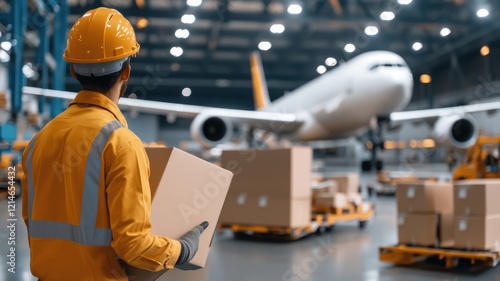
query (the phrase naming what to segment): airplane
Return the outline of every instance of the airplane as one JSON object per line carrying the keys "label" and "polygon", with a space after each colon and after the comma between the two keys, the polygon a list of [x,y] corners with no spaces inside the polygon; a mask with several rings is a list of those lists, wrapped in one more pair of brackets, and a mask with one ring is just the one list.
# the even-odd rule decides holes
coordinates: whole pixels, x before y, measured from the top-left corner
{"label": "airplane", "polygon": [[[320,76],[287,94],[271,102],[269,96],[261,60],[258,52],[252,53],[250,57],[253,91],[256,111],[208,107],[124,98],[119,99],[119,105],[121,109],[160,115],[185,117],[193,119],[190,128],[192,138],[206,148],[211,148],[224,143],[230,142],[233,136],[233,127],[237,125],[245,125],[251,134],[252,129],[260,129],[291,141],[306,142],[316,140],[340,139],[368,132],[372,141],[372,158],[362,162],[363,170],[382,169],[383,163],[377,159],[377,148],[384,148],[380,129],[384,123],[414,122],[424,119],[434,126],[432,136],[438,142],[455,148],[464,149],[473,145],[477,139],[479,131],[478,123],[467,113],[500,109],[500,102],[434,109],[411,111],[402,111],[412,99],[413,80],[411,71],[404,59],[397,54],[387,51],[371,51],[359,55]],[[29,87],[23,87],[23,94],[42,96],[72,100],[77,93]]]}

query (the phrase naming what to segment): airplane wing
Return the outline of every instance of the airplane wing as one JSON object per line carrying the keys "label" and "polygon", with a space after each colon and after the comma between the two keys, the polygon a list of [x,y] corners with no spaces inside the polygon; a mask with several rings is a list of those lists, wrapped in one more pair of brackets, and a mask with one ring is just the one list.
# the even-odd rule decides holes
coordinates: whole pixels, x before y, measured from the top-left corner
{"label": "airplane wing", "polygon": [[[195,118],[200,114],[220,117],[228,120],[235,124],[247,124],[257,128],[272,131],[279,129],[283,133],[292,131],[299,127],[304,122],[297,119],[297,115],[291,114],[244,110],[218,108],[190,105],[163,102],[126,98],[120,98],[119,105],[120,109],[153,114],[189,118]],[[54,98],[61,98],[67,100],[73,100],[77,94],[73,92],[45,89],[25,86],[23,89],[24,94]]]}
{"label": "airplane wing", "polygon": [[433,119],[438,118],[443,116],[456,115],[462,115],[468,113],[472,113],[476,112],[497,110],[500,109],[500,102],[491,102],[487,103],[483,103],[473,104],[462,106],[451,107],[421,110],[408,111],[398,112],[394,112],[390,114],[390,121],[395,122],[412,121],[416,121],[426,119]]}

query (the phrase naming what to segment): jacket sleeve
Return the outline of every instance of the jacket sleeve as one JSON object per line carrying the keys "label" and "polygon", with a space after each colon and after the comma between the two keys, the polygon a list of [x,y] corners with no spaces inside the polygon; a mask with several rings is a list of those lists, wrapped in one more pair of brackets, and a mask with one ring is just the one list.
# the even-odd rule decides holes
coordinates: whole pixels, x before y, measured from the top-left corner
{"label": "jacket sleeve", "polygon": [[113,239],[111,245],[119,257],[132,266],[152,271],[159,271],[166,268],[173,268],[178,260],[181,248],[179,241],[165,237],[155,235],[150,232],[151,226],[150,218],[151,206],[151,195],[149,183],[149,161],[143,145],[139,140],[133,140],[119,148],[106,176],[106,193]]}

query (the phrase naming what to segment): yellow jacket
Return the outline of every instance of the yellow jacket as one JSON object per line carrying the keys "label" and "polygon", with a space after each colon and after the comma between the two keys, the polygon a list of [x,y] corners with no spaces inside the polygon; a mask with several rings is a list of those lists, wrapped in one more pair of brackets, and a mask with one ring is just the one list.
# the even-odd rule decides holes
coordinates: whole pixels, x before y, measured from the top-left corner
{"label": "yellow jacket", "polygon": [[28,228],[32,273],[43,281],[60,280],[127,280],[117,260],[117,256],[132,266],[153,271],[174,267],[181,249],[179,241],[151,234],[150,212],[151,198],[149,183],[149,162],[142,143],[139,138],[128,129],[126,121],[116,104],[99,92],[81,91],[66,110],[47,124],[31,141],[23,154],[23,168],[25,175],[22,182],[23,194],[23,217]]}

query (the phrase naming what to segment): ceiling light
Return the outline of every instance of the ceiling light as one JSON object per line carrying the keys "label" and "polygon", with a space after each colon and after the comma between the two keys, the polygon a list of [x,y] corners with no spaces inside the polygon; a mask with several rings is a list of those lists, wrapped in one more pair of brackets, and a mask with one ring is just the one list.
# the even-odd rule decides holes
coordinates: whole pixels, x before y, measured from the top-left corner
{"label": "ceiling light", "polygon": [[5,63],[10,61],[10,56],[5,50],[1,49],[0,50],[0,62]]}
{"label": "ceiling light", "polygon": [[271,32],[277,34],[275,33],[279,34],[284,32],[285,30],[285,26],[281,24],[273,24],[270,28],[270,30]]}
{"label": "ceiling light", "polygon": [[187,5],[189,6],[196,7],[201,5],[202,1],[203,0],[187,0]]}
{"label": "ceiling light", "polygon": [[423,74],[420,76],[420,80],[422,84],[428,84],[432,82],[432,79],[430,75],[428,74]]}
{"label": "ceiling light", "polygon": [[395,18],[395,14],[393,12],[387,11],[385,11],[380,14],[380,19],[384,21],[390,21],[394,19]]}
{"label": "ceiling light", "polygon": [[175,36],[178,38],[184,38],[182,39],[188,38],[190,34],[189,31],[190,30],[184,29],[177,29],[175,33]]}
{"label": "ceiling light", "polygon": [[489,10],[484,8],[480,9],[476,12],[477,17],[482,18],[489,16]]}
{"label": "ceiling light", "polygon": [[344,48],[345,51],[349,53],[351,53],[355,51],[356,49],[355,45],[354,45],[350,43],[348,44],[346,44]]}
{"label": "ceiling light", "polygon": [[22,67],[22,71],[26,78],[30,78],[34,77],[35,73],[35,72],[32,67],[31,63],[27,63]]}
{"label": "ceiling light", "polygon": [[142,29],[146,27],[147,27],[148,23],[148,19],[147,19],[143,17],[142,17],[138,19],[136,24],[138,29]]}
{"label": "ceiling light", "polygon": [[170,49],[170,53],[175,57],[180,57],[183,53],[183,49],[180,47],[173,47]]}
{"label": "ceiling light", "polygon": [[302,11],[302,9],[301,5],[297,4],[292,4],[288,6],[287,12],[290,14],[300,14]]}
{"label": "ceiling light", "polygon": [[181,22],[186,24],[190,24],[194,23],[196,19],[194,15],[190,14],[186,14],[181,17]]}
{"label": "ceiling light", "polygon": [[440,35],[443,37],[445,37],[451,34],[451,30],[449,28],[445,27],[446,28],[442,28],[440,32]]}
{"label": "ceiling light", "polygon": [[366,34],[370,36],[374,36],[374,35],[378,34],[379,31],[377,27],[375,26],[367,26],[364,31],[365,33]]}
{"label": "ceiling light", "polygon": [[316,69],[319,74],[323,74],[325,73],[327,69],[324,65],[321,65],[316,68],[318,69]]}
{"label": "ceiling light", "polygon": [[412,3],[413,0],[398,0],[398,3],[401,5],[410,5],[408,4]]}
{"label": "ceiling light", "polygon": [[190,96],[192,92],[191,89],[186,87],[186,89],[185,87],[182,91],[182,95],[185,97],[189,97]]}
{"label": "ceiling light", "polygon": [[412,46],[412,47],[414,51],[418,51],[422,49],[423,48],[423,44],[419,42],[415,42]]}
{"label": "ceiling light", "polygon": [[336,65],[337,64],[337,60],[334,58],[330,57],[326,59],[325,62],[326,65],[332,67]]}
{"label": "ceiling light", "polygon": [[258,44],[258,48],[263,51],[265,51],[269,50],[272,46],[272,44],[268,41],[263,41]]}
{"label": "ceiling light", "polygon": [[8,41],[5,41],[0,43],[0,47],[6,51],[9,51],[11,49],[12,45],[12,43]]}
{"label": "ceiling light", "polygon": [[480,54],[483,56],[488,56],[490,54],[490,50],[489,46],[486,45],[484,46],[480,49]]}

